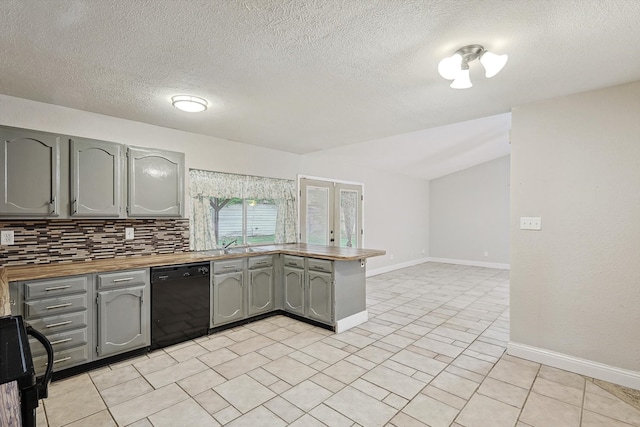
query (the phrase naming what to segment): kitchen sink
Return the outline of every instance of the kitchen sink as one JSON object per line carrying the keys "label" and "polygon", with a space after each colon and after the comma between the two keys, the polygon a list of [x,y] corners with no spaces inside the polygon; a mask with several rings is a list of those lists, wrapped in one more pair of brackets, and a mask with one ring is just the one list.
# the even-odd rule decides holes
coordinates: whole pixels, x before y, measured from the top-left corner
{"label": "kitchen sink", "polygon": [[265,252],[273,249],[261,247],[242,247],[232,247],[224,249],[220,249],[204,251],[201,251],[202,254],[207,255],[216,255],[235,254],[256,253]]}

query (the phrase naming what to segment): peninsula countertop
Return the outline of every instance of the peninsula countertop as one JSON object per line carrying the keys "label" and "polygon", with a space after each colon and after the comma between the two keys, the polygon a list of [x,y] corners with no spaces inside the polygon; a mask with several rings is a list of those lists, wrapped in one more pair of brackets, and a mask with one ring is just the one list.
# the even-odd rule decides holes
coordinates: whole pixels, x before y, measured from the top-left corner
{"label": "peninsula countertop", "polygon": [[5,267],[3,275],[0,268],[0,282],[4,280],[8,282],[50,278],[138,268],[193,263],[208,261],[249,257],[273,254],[282,254],[308,257],[339,261],[354,261],[386,254],[385,250],[365,249],[303,244],[280,244],[254,247],[246,250],[242,248],[231,248],[231,252],[226,253],[218,250],[185,252],[170,254],[134,256],[85,261],[72,261],[48,264],[33,264]]}

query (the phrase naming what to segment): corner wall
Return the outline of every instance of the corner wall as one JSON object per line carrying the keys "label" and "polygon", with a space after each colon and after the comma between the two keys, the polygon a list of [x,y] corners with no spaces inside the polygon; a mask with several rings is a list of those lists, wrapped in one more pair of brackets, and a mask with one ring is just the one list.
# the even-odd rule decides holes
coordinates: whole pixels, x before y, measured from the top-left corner
{"label": "corner wall", "polygon": [[430,257],[433,261],[450,262],[501,268],[509,268],[509,178],[510,156],[505,156],[431,181],[430,182]]}
{"label": "corner wall", "polygon": [[[640,81],[635,83],[548,100],[514,108],[512,116],[511,191],[511,332],[509,352],[566,369],[640,389],[640,213]],[[542,229],[538,231],[519,230],[520,216],[538,216],[542,218]]]}

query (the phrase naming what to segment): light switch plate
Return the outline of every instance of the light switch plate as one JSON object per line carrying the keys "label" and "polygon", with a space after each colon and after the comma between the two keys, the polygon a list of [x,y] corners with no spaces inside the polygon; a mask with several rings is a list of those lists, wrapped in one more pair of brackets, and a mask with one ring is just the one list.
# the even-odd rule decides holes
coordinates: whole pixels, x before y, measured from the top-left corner
{"label": "light switch plate", "polygon": [[0,235],[1,245],[13,245],[14,243],[14,231],[12,230],[1,230]]}
{"label": "light switch plate", "polygon": [[126,227],[125,230],[125,240],[133,240],[134,238],[134,228],[132,227]]}
{"label": "light switch plate", "polygon": [[520,220],[520,229],[523,230],[541,230],[541,217],[521,217]]}

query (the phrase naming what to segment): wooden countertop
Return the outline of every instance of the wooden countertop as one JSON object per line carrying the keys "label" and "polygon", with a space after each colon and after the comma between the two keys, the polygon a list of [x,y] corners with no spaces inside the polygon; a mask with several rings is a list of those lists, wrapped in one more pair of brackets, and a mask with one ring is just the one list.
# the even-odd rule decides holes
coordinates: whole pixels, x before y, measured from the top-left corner
{"label": "wooden countertop", "polygon": [[387,252],[382,250],[347,248],[302,244],[287,244],[253,247],[253,252],[223,253],[217,251],[187,252],[183,253],[126,257],[89,261],[81,261],[51,264],[33,264],[22,266],[4,267],[6,282],[49,278],[112,271],[168,265],[192,263],[215,260],[229,259],[258,256],[270,254],[282,254],[311,257],[337,261],[353,261],[383,255]]}

